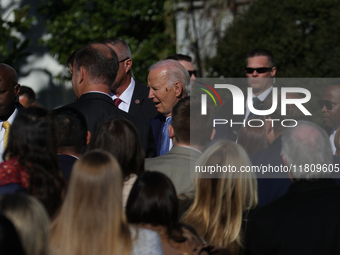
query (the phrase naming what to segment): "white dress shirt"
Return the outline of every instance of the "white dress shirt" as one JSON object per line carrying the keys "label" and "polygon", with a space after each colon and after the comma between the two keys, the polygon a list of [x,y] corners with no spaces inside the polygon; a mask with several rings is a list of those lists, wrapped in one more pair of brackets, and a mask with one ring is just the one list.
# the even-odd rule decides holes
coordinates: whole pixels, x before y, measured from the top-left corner
{"label": "white dress shirt", "polygon": [[330,139],[330,141],[332,149],[333,155],[335,155],[336,149],[334,142],[334,138],[337,130],[337,128],[333,128],[329,139]]}
{"label": "white dress shirt", "polygon": [[[125,91],[119,97],[122,101],[119,105],[118,108],[126,112],[128,112],[130,106],[133,93],[135,86],[135,81],[131,76],[131,81],[129,85]],[[113,100],[117,98],[119,98],[116,96],[111,92],[111,96]]]}
{"label": "white dress shirt", "polygon": [[[5,129],[2,125],[4,121],[1,121],[0,119],[0,162],[3,162],[2,155],[3,157],[4,149],[4,143],[3,138],[4,140]],[[11,127],[13,123],[16,116],[18,112],[17,107],[16,107],[14,111],[10,117],[6,120],[11,124]]]}

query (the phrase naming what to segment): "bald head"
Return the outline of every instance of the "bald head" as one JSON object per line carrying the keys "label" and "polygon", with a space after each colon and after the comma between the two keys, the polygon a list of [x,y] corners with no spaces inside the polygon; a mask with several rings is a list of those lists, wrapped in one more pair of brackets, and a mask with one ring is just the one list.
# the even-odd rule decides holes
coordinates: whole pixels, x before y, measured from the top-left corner
{"label": "bald head", "polygon": [[78,71],[80,67],[85,69],[90,82],[93,84],[103,84],[111,87],[116,77],[118,69],[118,58],[116,53],[112,49],[107,46],[103,44],[95,43],[97,44],[90,44],[82,47],[73,52],[69,58],[68,63],[73,70],[74,75]]}
{"label": "bald head", "polygon": [[113,84],[111,88],[112,93],[118,97],[127,89],[131,82],[131,77],[133,77],[132,67],[132,63],[130,47],[128,45],[123,39],[119,38],[110,38],[112,39],[107,39],[102,42],[102,43],[106,45],[112,49],[117,53],[119,62],[119,69],[114,83]]}
{"label": "bald head", "polygon": [[12,86],[14,87],[14,86],[18,84],[17,75],[16,71],[10,66],[6,64],[2,63],[0,63],[0,69],[1,75],[0,79],[6,79],[6,82]]}
{"label": "bald head", "polygon": [[17,74],[15,70],[10,66],[6,64],[2,63],[0,63],[0,119],[5,120],[12,114],[15,108],[15,100],[20,90],[20,86],[17,81]]}
{"label": "bald head", "polygon": [[[282,153],[286,159],[288,165],[305,166],[306,163],[309,166],[314,165],[316,166],[326,164],[327,166],[333,163],[332,152],[330,142],[325,131],[317,125],[311,122],[305,121],[299,121],[298,125],[294,128],[290,128],[282,135]],[[326,178],[330,176],[330,173],[321,171],[322,172],[314,171],[316,172],[295,171],[297,172],[292,171],[291,175],[296,179]]]}

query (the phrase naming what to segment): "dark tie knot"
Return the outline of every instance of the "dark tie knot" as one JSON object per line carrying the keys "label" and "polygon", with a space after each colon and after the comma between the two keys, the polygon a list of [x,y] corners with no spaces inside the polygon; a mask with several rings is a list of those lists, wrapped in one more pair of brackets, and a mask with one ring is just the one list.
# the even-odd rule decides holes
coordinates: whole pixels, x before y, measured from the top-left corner
{"label": "dark tie knot", "polygon": [[253,105],[256,110],[258,107],[262,102],[259,98],[255,97],[253,97]]}

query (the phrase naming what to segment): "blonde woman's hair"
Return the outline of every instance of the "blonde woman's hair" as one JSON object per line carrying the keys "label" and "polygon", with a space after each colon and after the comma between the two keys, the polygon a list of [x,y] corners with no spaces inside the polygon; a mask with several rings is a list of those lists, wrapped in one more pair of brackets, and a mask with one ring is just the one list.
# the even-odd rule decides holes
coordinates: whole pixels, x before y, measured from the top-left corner
{"label": "blonde woman's hair", "polygon": [[122,187],[123,181],[120,167],[115,158],[108,153],[100,150],[94,150],[87,153],[74,164],[67,193],[59,214],[52,223],[51,228],[51,236],[50,245],[52,253],[63,255],[90,255],[97,254],[106,255],[119,254],[128,255],[132,249],[132,239],[122,207]]}
{"label": "blonde woman's hair", "polygon": [[[219,175],[220,178],[199,178],[204,176],[199,174],[194,180],[195,188],[196,188],[194,201],[183,218],[183,222],[187,223],[195,227],[198,232],[209,244],[227,247],[232,254],[238,254],[243,246],[243,236],[242,229],[243,213],[257,206],[257,181],[255,175],[248,173],[241,173],[236,171],[235,173],[231,172],[224,172]],[[227,141],[219,141],[207,149],[198,160],[196,166],[216,166],[217,163],[220,166],[235,166],[238,171],[241,166],[251,166],[250,160],[243,148],[239,145],[235,143]]]}
{"label": "blonde woman's hair", "polygon": [[0,197],[0,212],[12,221],[17,231],[26,255],[48,255],[48,250],[49,230],[50,220],[47,211],[39,200],[30,195],[22,194],[6,194]]}

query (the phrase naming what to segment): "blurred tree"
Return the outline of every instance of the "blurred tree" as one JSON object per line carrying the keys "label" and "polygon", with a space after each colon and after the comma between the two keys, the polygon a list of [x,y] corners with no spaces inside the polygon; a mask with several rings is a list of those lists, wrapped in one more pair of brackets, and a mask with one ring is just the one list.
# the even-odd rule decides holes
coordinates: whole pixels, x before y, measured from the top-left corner
{"label": "blurred tree", "polygon": [[[24,39],[23,34],[30,30],[34,17],[28,17],[29,8],[28,4],[20,9],[14,9],[5,17],[3,17],[2,9],[0,15],[0,25],[1,29],[0,44],[0,62],[10,65],[16,69],[18,68],[18,63],[21,59],[26,57],[32,53],[24,51],[30,43],[30,39]],[[13,18],[11,17],[13,14]]]}
{"label": "blurred tree", "polygon": [[123,38],[130,46],[132,53],[134,75],[144,83],[146,80],[148,67],[157,61],[164,59],[170,54],[175,53],[175,39],[174,18],[172,10],[172,1],[142,0],[63,0],[57,1],[53,0],[43,0],[39,9],[41,14],[43,14],[46,20],[47,31],[49,34],[43,41],[50,51],[62,64],[66,64],[67,59],[72,52],[79,47],[92,42],[99,42],[107,38],[116,37]]}
{"label": "blurred tree", "polygon": [[209,77],[244,77],[245,57],[248,51],[255,48],[266,48],[270,50],[274,53],[276,59],[277,73],[277,77],[338,77],[340,74],[339,70],[340,62],[340,6],[338,0],[306,0],[302,1],[290,0],[258,0],[246,11],[236,17],[233,23],[227,30],[223,38],[218,44],[216,57],[206,58],[206,63],[209,67]]}

